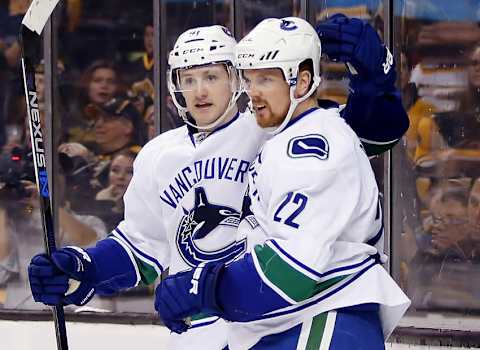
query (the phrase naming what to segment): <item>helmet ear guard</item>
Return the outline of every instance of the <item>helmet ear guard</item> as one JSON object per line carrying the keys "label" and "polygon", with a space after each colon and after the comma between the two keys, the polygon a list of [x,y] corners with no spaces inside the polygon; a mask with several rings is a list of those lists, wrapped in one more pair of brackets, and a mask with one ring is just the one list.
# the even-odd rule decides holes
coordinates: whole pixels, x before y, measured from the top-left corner
{"label": "helmet ear guard", "polygon": [[[321,43],[315,30],[310,24],[301,18],[293,17],[287,17],[282,19],[272,18],[266,19],[261,22],[244,38],[239,42],[235,48],[236,66],[238,70],[274,68],[279,68],[283,73],[286,82],[290,88],[290,107],[284,120],[280,126],[266,129],[270,134],[276,134],[282,131],[290,120],[296,107],[302,102],[314,94],[321,81],[320,72]],[[295,98],[295,92],[300,65],[307,60],[311,60],[313,68],[312,84],[308,92],[300,98]]]}

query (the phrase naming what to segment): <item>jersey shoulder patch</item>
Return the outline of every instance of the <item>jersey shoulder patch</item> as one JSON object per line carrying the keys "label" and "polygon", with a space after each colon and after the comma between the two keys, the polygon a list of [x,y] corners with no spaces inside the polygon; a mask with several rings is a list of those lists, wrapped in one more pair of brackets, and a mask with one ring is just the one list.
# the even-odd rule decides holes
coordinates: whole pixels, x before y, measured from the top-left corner
{"label": "jersey shoulder patch", "polygon": [[287,153],[289,157],[294,158],[299,158],[312,157],[317,158],[321,160],[327,160],[329,155],[329,144],[326,138],[319,134],[310,134],[308,135],[298,136],[293,138],[288,142],[288,146]]}

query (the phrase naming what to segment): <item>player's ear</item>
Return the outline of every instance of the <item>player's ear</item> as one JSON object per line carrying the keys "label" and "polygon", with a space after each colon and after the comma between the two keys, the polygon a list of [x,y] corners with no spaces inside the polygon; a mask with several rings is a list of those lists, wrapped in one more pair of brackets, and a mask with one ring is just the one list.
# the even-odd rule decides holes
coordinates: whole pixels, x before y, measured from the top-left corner
{"label": "player's ear", "polygon": [[306,69],[302,70],[300,70],[297,77],[297,82],[295,92],[295,98],[299,98],[303,96],[309,91],[311,83],[313,79],[312,75],[310,71]]}

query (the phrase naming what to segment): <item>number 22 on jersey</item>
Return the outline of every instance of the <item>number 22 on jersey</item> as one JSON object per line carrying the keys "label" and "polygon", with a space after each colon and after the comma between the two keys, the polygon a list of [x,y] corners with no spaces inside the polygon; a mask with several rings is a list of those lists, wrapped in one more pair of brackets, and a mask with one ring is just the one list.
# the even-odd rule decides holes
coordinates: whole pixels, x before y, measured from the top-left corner
{"label": "number 22 on jersey", "polygon": [[296,192],[289,192],[279,206],[275,212],[273,220],[276,222],[279,222],[291,227],[298,229],[300,226],[295,220],[302,212],[305,208],[308,200],[307,196],[301,193]]}

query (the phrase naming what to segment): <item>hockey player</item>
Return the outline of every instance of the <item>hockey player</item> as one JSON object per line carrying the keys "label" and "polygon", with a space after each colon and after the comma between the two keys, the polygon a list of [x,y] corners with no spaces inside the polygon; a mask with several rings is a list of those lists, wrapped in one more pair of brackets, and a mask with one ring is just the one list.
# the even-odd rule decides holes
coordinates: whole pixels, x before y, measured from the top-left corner
{"label": "hockey player", "polygon": [[[125,218],[107,239],[101,240],[92,248],[66,247],[54,253],[51,259],[42,254],[34,257],[29,268],[31,286],[34,299],[49,305],[62,304],[84,305],[96,294],[108,294],[140,283],[152,283],[168,266],[170,274],[194,268],[203,263],[213,261],[229,262],[245,253],[247,243],[244,238],[237,239],[236,234],[241,215],[243,198],[247,185],[247,173],[262,141],[264,132],[258,127],[249,112],[239,113],[235,103],[240,93],[238,76],[234,66],[233,48],[236,42],[227,30],[219,25],[188,30],[179,37],[170,55],[169,89],[180,114],[187,125],[160,135],[145,146],[135,160],[133,177],[125,196]],[[370,145],[382,144],[386,149],[392,147],[408,126],[408,119],[401,106],[401,101],[391,93],[394,89],[383,95],[377,94],[370,100],[356,97],[361,91],[353,93],[350,101],[359,107],[353,108],[348,102],[343,114],[345,120],[361,125],[364,138],[371,140]],[[190,349],[193,342],[200,349],[220,350],[226,345],[226,324],[217,317],[194,317],[187,332],[180,335],[173,334],[169,349]],[[164,319],[165,324],[173,330],[180,332],[186,324],[174,322]],[[364,122],[379,126],[376,132],[362,126]],[[358,36],[357,46],[361,47],[368,38]],[[392,111],[388,121],[384,123],[384,110]],[[356,110],[355,116],[348,115],[352,110]],[[384,47],[379,39],[375,44]]]}
{"label": "hockey player", "polygon": [[[263,241],[242,257],[230,263],[220,262],[203,263],[192,270],[172,275],[162,282],[156,290],[156,308],[173,331],[187,330],[184,318],[202,312],[217,315],[229,321],[228,343],[230,349],[273,349],[278,350],[311,349],[384,349],[384,342],[408,307],[409,300],[381,265],[387,257],[383,254],[383,223],[376,182],[368,158],[358,137],[339,115],[338,109],[318,105],[314,93],[319,82],[320,42],[313,27],[300,18],[291,17],[282,19],[267,19],[254,28],[236,47],[237,68],[241,70],[254,108],[257,123],[273,136],[266,141],[249,168],[249,193],[252,211],[263,233]],[[241,224],[240,231],[250,226]],[[384,71],[383,66],[372,68]]]}
{"label": "hockey player", "polygon": [[[49,304],[61,303],[83,305],[96,293],[103,295],[134,286],[141,282],[149,284],[154,282],[167,267],[170,274],[193,268],[206,261],[230,261],[246,251],[246,239],[236,240],[244,193],[246,189],[248,168],[262,141],[262,133],[251,116],[238,113],[236,102],[241,92],[239,78],[234,65],[234,48],[236,41],[227,29],[221,26],[193,28],[179,36],[169,57],[168,87],[174,102],[186,125],[162,134],[145,145],[134,162],[134,174],[124,197],[125,208],[124,219],[107,239],[98,242],[94,248],[67,247],[52,254],[53,263],[43,255],[34,257],[30,266],[30,281],[34,299]],[[172,334],[168,349],[190,349],[192,343],[198,344],[199,349],[221,350],[226,344],[226,331],[224,322],[216,317],[199,316],[191,321],[192,329],[184,335]],[[65,294],[66,282],[70,277],[82,283],[73,292]]]}

